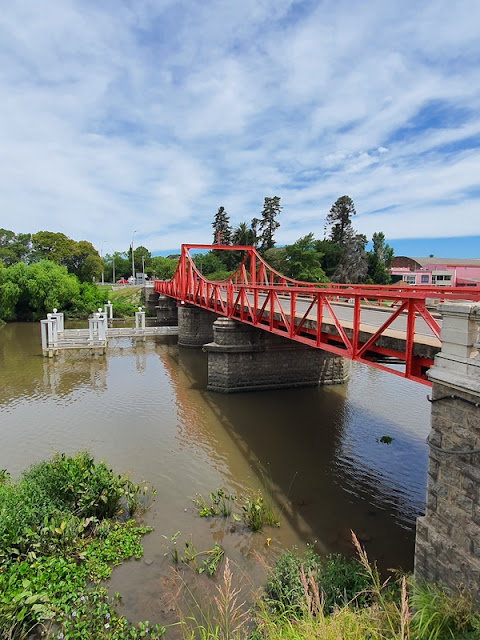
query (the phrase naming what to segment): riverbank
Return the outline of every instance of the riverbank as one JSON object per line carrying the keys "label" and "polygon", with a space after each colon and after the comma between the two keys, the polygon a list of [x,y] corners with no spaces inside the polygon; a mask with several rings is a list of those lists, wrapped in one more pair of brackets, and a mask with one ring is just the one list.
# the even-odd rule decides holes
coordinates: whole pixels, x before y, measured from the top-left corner
{"label": "riverbank", "polygon": [[[50,460],[35,464],[13,482],[6,470],[0,470],[0,630],[4,640],[22,640],[41,637],[50,640],[133,640],[163,637],[206,640],[303,640],[311,638],[318,640],[410,640],[441,639],[472,640],[480,636],[480,615],[474,611],[468,593],[448,593],[437,586],[417,585],[411,577],[402,575],[383,581],[353,532],[352,539],[358,558],[346,559],[337,554],[321,556],[313,552],[283,551],[276,559],[261,590],[242,589],[234,578],[231,562],[217,543],[211,551],[197,551],[191,538],[182,551],[177,548],[177,533],[170,541],[170,606],[175,621],[163,627],[157,623],[130,621],[118,611],[119,594],[109,598],[107,586],[113,567],[130,558],[140,559],[144,553],[140,539],[152,529],[135,523],[130,517],[140,505],[144,509],[154,497],[150,489],[134,485],[127,476],[117,475],[102,462],[96,463],[86,451],[72,456],[57,454]],[[218,490],[205,499],[197,493],[196,505],[199,516],[222,518],[234,526],[241,519],[234,511],[236,496]],[[278,524],[261,497],[248,499],[242,508],[245,525],[254,530]],[[159,603],[148,612],[151,620],[159,619]],[[217,573],[221,574],[211,590],[207,585]],[[192,573],[200,579],[195,583],[190,580]]]}
{"label": "riverbank", "polygon": [[[70,455],[87,448],[96,460],[106,459],[110,468],[127,471],[135,484],[146,478],[158,489],[159,498],[145,516],[145,523],[155,529],[142,540],[145,550],[143,561],[120,564],[112,573],[111,592],[122,593],[122,613],[131,620],[147,620],[162,602],[159,623],[166,625],[173,621],[166,602],[171,564],[164,543],[180,530],[182,544],[192,536],[197,550],[213,549],[216,541],[223,547],[236,576],[247,575],[255,588],[265,583],[265,571],[285,549],[313,547],[318,554],[351,553],[350,530],[355,530],[382,572],[393,566],[412,571],[415,519],[423,510],[430,406],[423,387],[367,367],[353,366],[350,382],[340,387],[287,390],[226,397],[206,391],[207,361],[203,352],[178,348],[176,337],[162,336],[143,342],[127,338],[111,339],[106,357],[96,358],[87,354],[67,352],[51,359],[41,357],[40,327],[32,323],[10,323],[3,328],[0,355],[0,468],[7,467],[14,478],[19,478],[23,469],[62,450]],[[263,535],[233,528],[221,519],[205,521],[196,514],[192,499],[198,491],[205,496],[220,487],[238,495],[249,495],[268,481],[282,525]],[[380,441],[384,435],[393,438],[389,445]]]}

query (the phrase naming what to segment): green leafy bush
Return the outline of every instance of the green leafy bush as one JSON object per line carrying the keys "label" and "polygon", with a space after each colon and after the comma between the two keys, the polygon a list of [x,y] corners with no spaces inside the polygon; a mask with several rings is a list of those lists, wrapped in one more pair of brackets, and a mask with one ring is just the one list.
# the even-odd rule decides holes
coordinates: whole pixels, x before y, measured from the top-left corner
{"label": "green leafy bush", "polygon": [[370,595],[365,591],[369,589],[369,580],[356,560],[350,560],[335,554],[322,558],[309,549],[301,555],[295,551],[288,551],[279,558],[271,574],[267,579],[265,591],[265,598],[270,607],[276,612],[289,611],[299,614],[306,609],[307,601],[307,594],[301,580],[301,572],[302,566],[305,575],[312,575],[321,597],[325,614],[331,613],[336,606],[342,606],[354,599],[360,605],[367,604]]}
{"label": "green leafy bush", "polygon": [[87,452],[81,452],[74,456],[56,455],[50,461],[40,462],[24,473],[19,483],[0,482],[0,563],[10,560],[26,558],[31,560],[40,554],[50,555],[56,552],[66,552],[76,544],[76,540],[89,532],[98,521],[115,516],[122,500],[130,513],[134,512],[136,504],[135,497],[138,489],[127,477],[115,475],[103,462],[96,464]]}
{"label": "green leafy bush", "polygon": [[164,633],[160,627],[143,622],[136,626],[117,613],[105,590],[87,588],[87,583],[97,583],[111,576],[111,567],[130,557],[139,558],[143,552],[140,539],[150,528],[136,526],[135,521],[115,522],[111,518],[117,516],[122,505],[127,513],[134,513],[138,488],[127,477],[115,475],[103,462],[96,464],[86,451],[73,456],[56,455],[49,461],[36,464],[23,474],[19,482],[12,482],[5,469],[0,472],[0,639],[23,640],[34,629],[43,630],[47,637],[74,640],[86,638],[112,638],[112,631],[119,640],[144,637],[147,630],[150,638],[157,638]]}
{"label": "green leafy bush", "polygon": [[[56,454],[51,461],[41,462],[35,465],[23,475],[23,481],[45,495],[49,501],[60,510],[67,510],[79,518],[93,517],[98,519],[109,518],[114,516],[118,508],[120,497],[127,496],[130,500],[135,494],[137,489],[125,476],[117,476],[109,469],[103,461],[96,464],[91,456],[86,452],[82,452],[70,458],[64,454]],[[129,506],[130,510],[134,509],[134,504],[130,501]]]}

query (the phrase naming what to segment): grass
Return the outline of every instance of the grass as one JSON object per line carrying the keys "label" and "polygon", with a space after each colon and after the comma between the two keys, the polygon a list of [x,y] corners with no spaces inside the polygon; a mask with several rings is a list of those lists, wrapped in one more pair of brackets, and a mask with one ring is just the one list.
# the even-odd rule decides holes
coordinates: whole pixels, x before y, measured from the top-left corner
{"label": "grass", "polygon": [[104,298],[110,300],[113,304],[113,309],[114,317],[132,317],[137,309],[144,304],[143,295],[143,286],[131,285],[120,286],[112,288],[110,285],[98,285],[98,289],[101,291]]}
{"label": "grass", "polygon": [[[283,601],[274,605],[268,582],[264,595],[258,599],[254,608],[248,612],[244,603],[238,600],[239,589],[232,589],[232,576],[227,559],[222,583],[217,586],[218,593],[209,602],[203,603],[196,598],[189,587],[183,584],[189,604],[184,600],[181,621],[184,638],[204,640],[454,640],[478,640],[480,636],[480,615],[473,610],[471,598],[463,593],[450,593],[438,586],[419,585],[402,575],[393,586],[389,580],[382,581],[375,566],[370,563],[366,554],[352,533],[352,539],[358,554],[356,562],[337,559],[336,569],[329,573],[325,566],[330,560],[311,556],[290,556],[286,562],[280,558],[273,572],[282,583]],[[357,593],[354,586],[358,578],[353,579],[349,593],[344,584],[342,562],[348,564],[348,574],[358,573],[362,580],[356,584],[362,589]],[[337,602],[327,604],[331,595],[343,591],[343,595]]]}

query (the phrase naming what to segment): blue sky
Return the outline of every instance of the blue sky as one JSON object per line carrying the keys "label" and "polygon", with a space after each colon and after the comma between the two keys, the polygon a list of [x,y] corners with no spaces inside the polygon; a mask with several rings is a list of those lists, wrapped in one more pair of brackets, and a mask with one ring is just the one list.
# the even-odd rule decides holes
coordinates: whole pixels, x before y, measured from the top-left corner
{"label": "blue sky", "polygon": [[480,3],[476,0],[385,0],[381,2],[274,0],[156,0],[49,0],[48,5],[29,0],[8,3],[0,15],[0,226],[17,232],[57,230],[76,240],[89,240],[102,253],[127,249],[133,239],[154,252],[176,250],[181,243],[210,243],[212,218],[220,205],[226,208],[233,226],[259,216],[265,196],[280,195],[283,208],[276,243],[289,243],[310,232],[323,238],[325,217],[336,198],[347,193],[356,203],[355,229],[369,236],[381,230],[398,254],[480,257]]}

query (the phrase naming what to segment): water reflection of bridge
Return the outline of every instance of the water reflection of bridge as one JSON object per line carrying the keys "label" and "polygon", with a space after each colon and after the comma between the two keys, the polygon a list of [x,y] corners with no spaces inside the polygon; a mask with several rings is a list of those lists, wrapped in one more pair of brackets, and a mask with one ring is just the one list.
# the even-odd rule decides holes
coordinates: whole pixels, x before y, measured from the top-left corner
{"label": "water reflection of bridge", "polygon": [[[179,417],[179,438],[204,450],[213,465],[227,465],[231,475],[229,489],[236,490],[245,483],[245,468],[251,469],[258,485],[266,483],[281,516],[282,527],[267,534],[280,537],[283,545],[294,544],[287,531],[294,530],[296,539],[312,544],[315,540],[318,552],[352,552],[349,536],[350,527],[356,530],[382,568],[400,563],[405,569],[412,568],[415,518],[423,509],[426,447],[422,440],[427,433],[428,407],[423,408],[423,432],[419,434],[418,413],[422,414],[422,388],[412,389],[408,382],[392,380],[382,372],[359,367],[354,374],[364,393],[370,387],[371,405],[377,392],[385,394],[385,400],[396,416],[387,422],[372,410],[362,410],[350,396],[349,387],[334,389],[299,389],[286,392],[270,391],[245,395],[212,394],[206,391],[206,356],[200,351],[179,349],[173,346],[158,353],[173,385]],[[401,404],[394,388],[398,384],[409,387],[412,412],[417,414],[417,430],[409,433],[396,406]],[[395,435],[395,450],[375,442],[375,437],[385,433]],[[359,459],[351,447],[357,436],[365,440]],[[294,438],[291,429],[292,422],[296,425]],[[399,454],[403,462],[397,467]]]}

